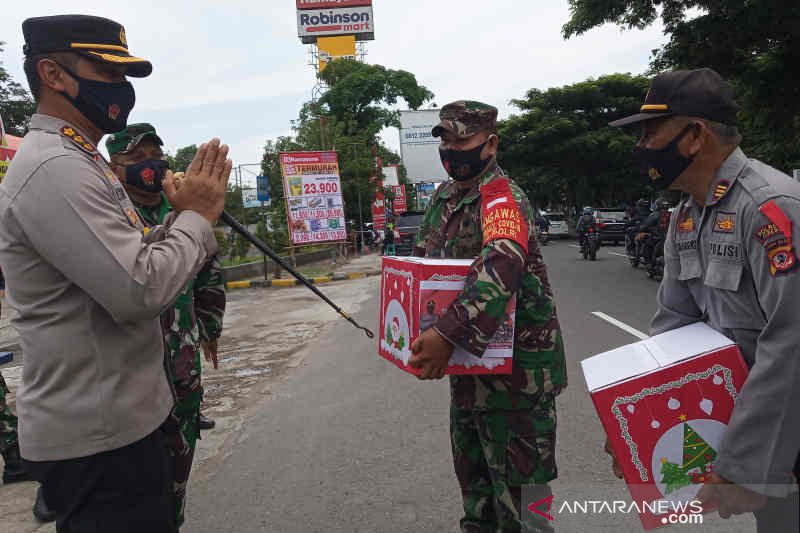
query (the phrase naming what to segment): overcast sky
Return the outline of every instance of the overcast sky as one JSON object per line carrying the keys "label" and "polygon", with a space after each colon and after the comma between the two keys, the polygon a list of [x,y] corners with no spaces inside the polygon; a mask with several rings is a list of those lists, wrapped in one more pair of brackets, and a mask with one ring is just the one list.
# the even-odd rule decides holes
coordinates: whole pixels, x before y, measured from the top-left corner
{"label": "overcast sky", "polygon": [[[152,60],[155,70],[149,78],[132,80],[137,92],[137,104],[129,120],[154,122],[169,151],[218,136],[230,145],[235,164],[259,163],[265,139],[291,134],[291,123],[303,102],[309,99],[315,82],[313,67],[309,66],[308,46],[302,45],[297,37],[294,0],[158,1],[110,2],[72,0],[67,11],[109,17],[124,24],[131,53]],[[502,117],[513,111],[508,100],[522,97],[529,88],[547,89],[614,72],[642,73],[646,70],[651,51],[666,42],[660,24],[643,31],[622,31],[613,25],[600,28],[565,42],[559,32],[569,16],[567,0],[374,0],[375,40],[368,43],[367,62],[410,71],[435,94],[438,106],[460,98],[481,100],[499,107]],[[24,84],[21,22],[28,17],[66,13],[64,1],[3,1],[0,40],[7,43],[0,60],[16,80]],[[397,130],[383,132],[384,141],[392,148],[400,147]]]}

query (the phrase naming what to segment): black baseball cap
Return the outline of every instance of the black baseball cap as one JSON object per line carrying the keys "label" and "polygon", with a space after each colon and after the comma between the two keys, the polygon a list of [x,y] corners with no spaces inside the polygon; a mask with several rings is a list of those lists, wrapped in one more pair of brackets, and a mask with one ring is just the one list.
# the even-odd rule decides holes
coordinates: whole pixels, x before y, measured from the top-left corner
{"label": "black baseball cap", "polygon": [[26,56],[55,52],[75,52],[96,61],[113,64],[126,66],[126,75],[134,77],[147,77],[152,71],[152,65],[149,61],[131,55],[129,51],[124,27],[115,21],[100,17],[84,15],[59,15],[53,16],[27,18],[22,25],[25,42],[23,51]]}
{"label": "black baseball cap", "polygon": [[736,125],[739,107],[734,98],[734,92],[731,86],[714,70],[706,68],[691,70],[682,70],[663,73],[654,78],[639,113],[608,123],[613,127],[620,127],[658,118],[675,115],[696,117],[732,126]]}

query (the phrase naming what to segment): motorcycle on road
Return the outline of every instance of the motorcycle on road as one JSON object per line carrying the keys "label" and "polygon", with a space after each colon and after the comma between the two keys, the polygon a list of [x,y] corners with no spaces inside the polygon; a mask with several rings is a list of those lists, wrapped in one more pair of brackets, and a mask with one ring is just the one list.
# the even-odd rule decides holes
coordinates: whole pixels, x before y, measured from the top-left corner
{"label": "motorcycle on road", "polygon": [[597,257],[597,251],[599,248],[600,243],[599,234],[594,226],[589,226],[586,228],[581,247],[581,253],[584,259],[588,259],[595,261]]}

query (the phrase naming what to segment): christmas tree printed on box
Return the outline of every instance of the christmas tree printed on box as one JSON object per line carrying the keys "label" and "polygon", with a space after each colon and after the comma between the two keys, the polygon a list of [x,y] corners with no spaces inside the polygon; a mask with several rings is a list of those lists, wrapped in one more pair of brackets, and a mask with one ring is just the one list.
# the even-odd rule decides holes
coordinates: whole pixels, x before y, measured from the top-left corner
{"label": "christmas tree printed on box", "polygon": [[[661,482],[665,485],[665,496],[682,488],[694,484],[704,484],[713,468],[713,462],[717,457],[717,453],[692,427],[688,422],[684,422],[683,429],[684,434],[683,445],[683,463],[679,465],[670,462],[665,458],[661,459],[662,468],[661,470],[662,478]],[[681,419],[685,421],[687,416],[681,415]]]}

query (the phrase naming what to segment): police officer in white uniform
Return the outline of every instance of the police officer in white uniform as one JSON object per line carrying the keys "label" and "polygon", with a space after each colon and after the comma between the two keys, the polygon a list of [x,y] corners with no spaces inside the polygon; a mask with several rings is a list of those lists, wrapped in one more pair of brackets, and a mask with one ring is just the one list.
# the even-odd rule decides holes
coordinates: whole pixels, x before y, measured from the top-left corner
{"label": "police officer in white uniform", "polygon": [[124,28],[116,22],[97,17],[71,15],[28,19],[23,23],[25,70],[39,109],[0,189],[0,262],[9,281],[8,299],[19,315],[12,322],[20,335],[24,356],[23,383],[17,397],[20,449],[27,468],[41,484],[46,502],[56,511],[58,532],[176,532],[168,454],[160,428],[174,404],[158,316],[217,249],[212,227],[222,210],[231,163],[218,140],[203,144],[180,184],[168,173],[163,187],[177,214],[160,227],[145,229],[120,183],[96,148],[103,134],[123,130],[136,97],[126,76],[145,77],[153,70],[150,62],[130,55]]}
{"label": "police officer in white uniform", "polygon": [[721,517],[754,511],[760,533],[796,533],[798,529],[797,477],[800,448],[800,271],[794,239],[800,239],[800,185],[783,173],[759,161],[748,158],[738,146],[741,139],[736,127],[738,109],[731,87],[712,69],[669,72],[655,77],[640,113],[611,123],[612,127],[640,124],[643,132],[634,152],[654,186],[685,193],[672,216],[665,246],[665,272],[658,294],[658,310],[652,322],[653,335],[703,320],[738,344],[751,370],[737,401],[711,477],[697,498],[718,503]]}

